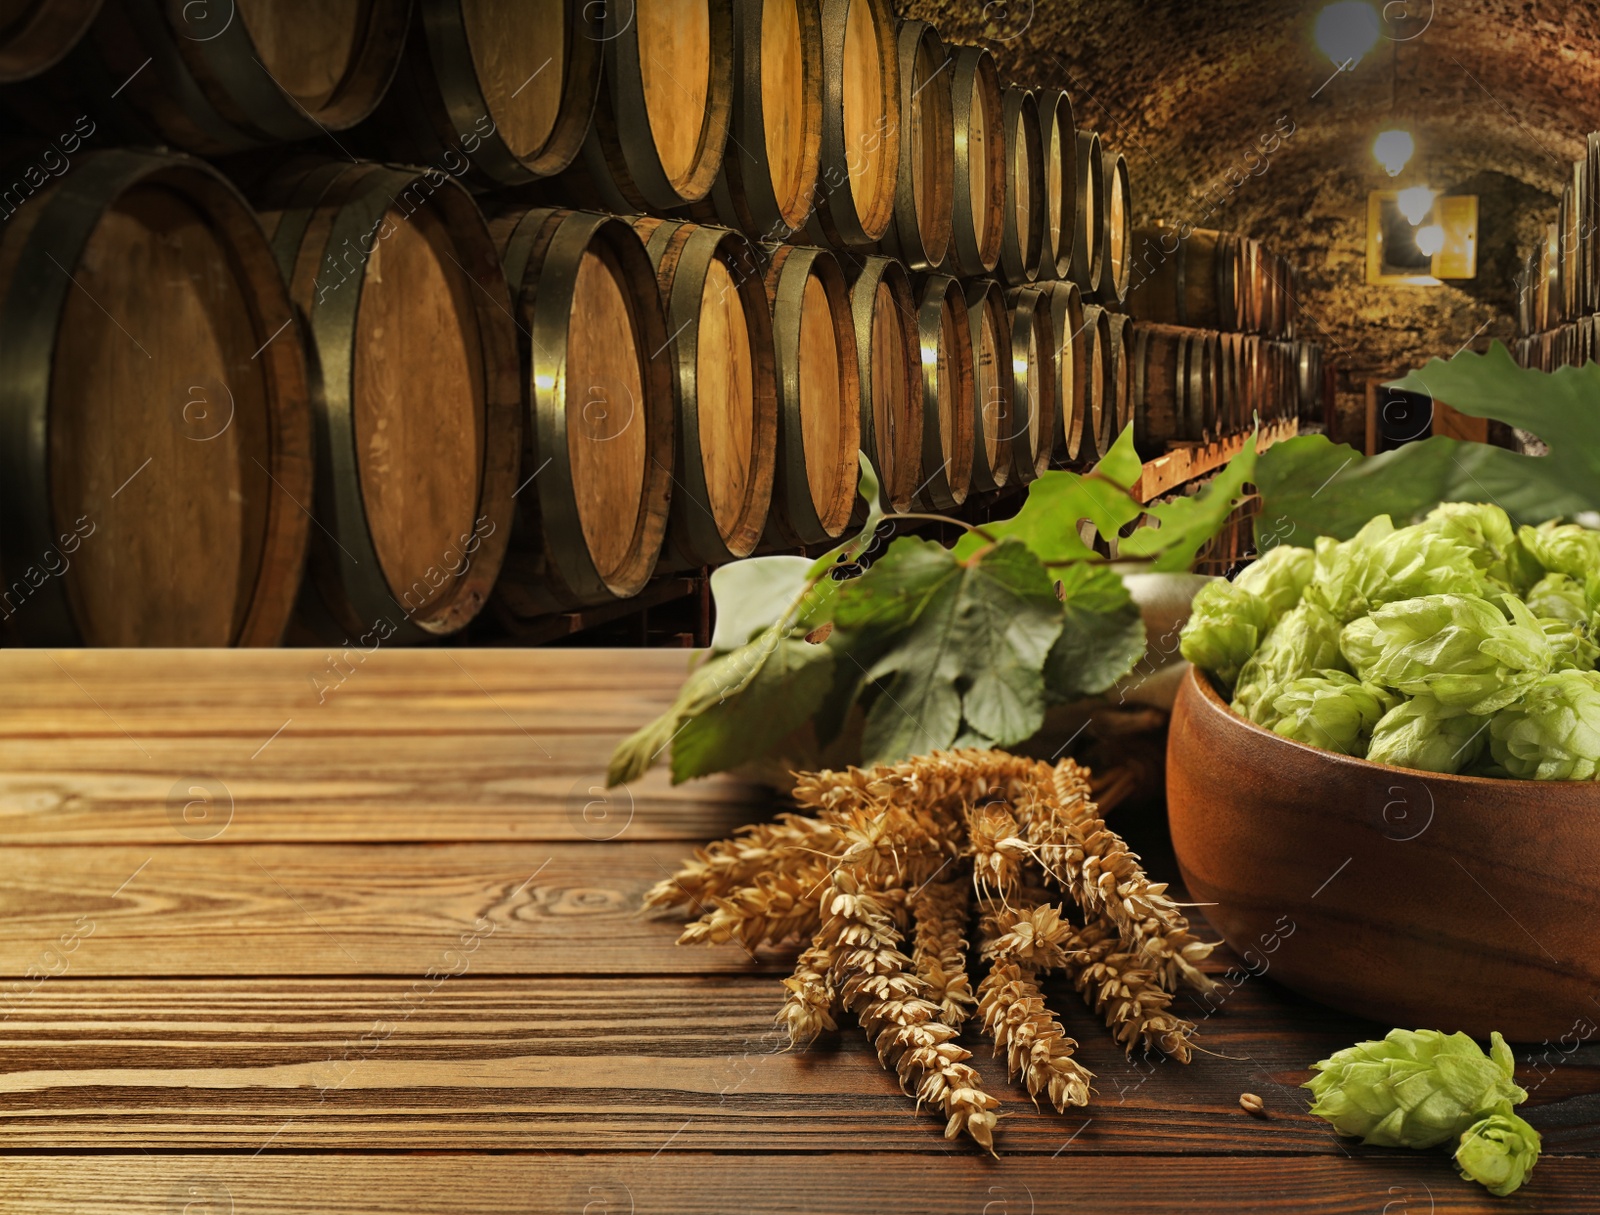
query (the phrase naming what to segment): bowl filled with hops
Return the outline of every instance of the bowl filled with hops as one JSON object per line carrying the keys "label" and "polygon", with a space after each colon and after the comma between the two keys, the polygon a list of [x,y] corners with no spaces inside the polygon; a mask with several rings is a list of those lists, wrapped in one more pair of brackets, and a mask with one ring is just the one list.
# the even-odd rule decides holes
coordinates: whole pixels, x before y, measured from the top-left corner
{"label": "bowl filled with hops", "polygon": [[1497,505],[1448,502],[1407,528],[1379,515],[1348,540],[1319,537],[1314,548],[1278,546],[1230,581],[1210,582],[1197,596],[1181,644],[1192,667],[1175,702],[1168,747],[1168,806],[1176,855],[1191,896],[1251,969],[1337,1008],[1376,1019],[1534,1042],[1593,1030],[1600,1012],[1600,533],[1571,523],[1517,528]]}

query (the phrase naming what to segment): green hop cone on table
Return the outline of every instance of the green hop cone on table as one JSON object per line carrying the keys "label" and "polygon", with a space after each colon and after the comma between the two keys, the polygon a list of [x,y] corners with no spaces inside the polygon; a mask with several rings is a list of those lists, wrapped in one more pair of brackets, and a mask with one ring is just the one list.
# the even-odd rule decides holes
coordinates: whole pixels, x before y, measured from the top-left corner
{"label": "green hop cone on table", "polygon": [[1506,1196],[1520,1187],[1532,1171],[1541,1150],[1541,1138],[1538,1132],[1506,1104],[1475,1122],[1461,1135],[1454,1159],[1463,1177],[1480,1183],[1496,1196]]}
{"label": "green hop cone on table", "polygon": [[1316,1098],[1310,1112],[1329,1121],[1336,1131],[1375,1146],[1428,1148],[1457,1138],[1489,1110],[1522,1102],[1528,1094],[1512,1081],[1514,1062],[1510,1048],[1498,1032],[1492,1034],[1488,1055],[1465,1033],[1447,1035],[1439,1031],[1394,1029],[1382,1040],[1359,1043],[1313,1065],[1319,1074],[1306,1084]]}

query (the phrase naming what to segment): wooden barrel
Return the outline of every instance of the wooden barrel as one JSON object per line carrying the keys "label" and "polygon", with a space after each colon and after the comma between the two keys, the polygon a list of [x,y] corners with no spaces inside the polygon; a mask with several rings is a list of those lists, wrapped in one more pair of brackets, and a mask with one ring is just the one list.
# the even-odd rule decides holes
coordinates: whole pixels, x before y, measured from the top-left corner
{"label": "wooden barrel", "polygon": [[1195,331],[1191,338],[1188,362],[1188,400],[1186,412],[1187,426],[1183,439],[1196,442],[1210,441],[1219,435],[1219,405],[1222,397],[1223,367],[1222,353],[1219,335],[1213,331]]}
{"label": "wooden barrel", "polygon": [[1106,181],[1101,145],[1097,133],[1077,131],[1077,179],[1071,275],[1085,297],[1097,297],[1101,281],[1106,246],[1105,231],[1107,216]]}
{"label": "wooden barrel", "polygon": [[1088,340],[1081,295],[1075,283],[1055,280],[1046,286],[1051,308],[1051,324],[1055,355],[1053,374],[1055,389],[1055,444],[1058,457],[1070,461],[1077,460],[1083,448],[1092,392],[1086,369]]}
{"label": "wooden barrel", "polygon": [[1129,293],[1128,302],[1131,315],[1137,320],[1229,331],[1247,330],[1246,271],[1243,245],[1233,233],[1193,228],[1187,238],[1180,238],[1180,230],[1169,226],[1136,230],[1135,241],[1147,263],[1154,262],[1139,289]]}
{"label": "wooden barrel", "polygon": [[1299,417],[1307,419],[1320,419],[1323,414],[1323,367],[1322,350],[1318,343],[1298,340],[1294,345],[1294,360],[1296,380],[1296,412]]}
{"label": "wooden barrel", "polygon": [[970,319],[960,282],[945,275],[929,275],[923,284],[917,307],[921,378],[922,452],[920,503],[936,512],[961,506],[969,493],[973,456],[973,416],[974,366]]}
{"label": "wooden barrel", "polygon": [[1077,141],[1074,115],[1069,97],[1064,90],[1048,89],[1038,92],[1037,98],[1043,169],[1043,187],[1046,219],[1040,276],[1064,279],[1070,278],[1076,219],[1077,195]]}
{"label": "wooden barrel", "polygon": [[1116,353],[1113,349],[1110,316],[1103,306],[1085,303],[1084,308],[1085,335],[1093,349],[1090,359],[1092,370],[1098,379],[1097,390],[1091,397],[1088,421],[1096,452],[1102,457],[1108,452],[1117,435],[1117,419],[1119,406]]}
{"label": "wooden barrel", "polygon": [[7,0],[0,8],[0,84],[19,82],[41,74],[58,62],[77,44],[99,11],[103,0]]}
{"label": "wooden barrel", "polygon": [[1584,217],[1588,211],[1585,161],[1579,160],[1570,167],[1568,180],[1564,187],[1558,210],[1558,222],[1561,228],[1558,271],[1557,276],[1561,286],[1562,315],[1564,319],[1574,321],[1585,314],[1589,292],[1587,284],[1587,243],[1593,236],[1584,230]]}
{"label": "wooden barrel", "polygon": [[1016,287],[1030,283],[1037,279],[1044,254],[1048,213],[1044,195],[1044,169],[1037,104],[1032,91],[1013,85],[1004,90],[1003,113],[1006,150],[1004,224],[1000,267],[1007,281]]}
{"label": "wooden barrel", "polygon": [[1127,316],[1107,310],[1106,317],[1109,327],[1108,348],[1112,361],[1107,380],[1114,393],[1115,408],[1112,412],[1114,417],[1113,441],[1133,420],[1133,401],[1130,366],[1132,350],[1131,320]]}
{"label": "wooden barrel", "polygon": [[901,145],[899,133],[901,84],[893,14],[888,0],[821,0],[824,75],[823,82],[821,160],[818,201],[808,228],[815,242],[853,250],[872,248],[885,234],[894,215]]}
{"label": "wooden barrel", "polygon": [[120,0],[108,5],[92,37],[109,73],[125,81],[117,100],[134,108],[163,140],[197,152],[218,153],[314,138],[354,126],[373,111],[393,78],[402,54],[412,0],[234,0],[230,3],[174,3],[161,0]]}
{"label": "wooden barrel", "polygon": [[1054,451],[1056,392],[1054,381],[1055,349],[1049,298],[1038,286],[1010,289],[1006,294],[1010,325],[1012,400],[1011,423],[1006,432],[1012,449],[1013,480],[1021,485],[1030,482],[1048,469]]}
{"label": "wooden barrel", "polygon": [[883,248],[913,270],[936,271],[948,257],[953,222],[954,140],[951,79],[944,45],[933,28],[925,22],[906,20],[900,23],[898,38],[900,66],[899,168],[893,219],[884,237]]}
{"label": "wooden barrel", "polygon": [[1004,487],[1012,477],[1012,447],[1008,439],[1011,426],[1013,379],[1008,364],[1011,353],[1011,333],[1003,291],[993,280],[977,279],[968,283],[965,290],[974,368],[972,407],[973,456],[971,466],[971,485],[974,490],[989,491]]}
{"label": "wooden barrel", "polygon": [[409,163],[434,165],[458,177],[471,165],[476,181],[485,185],[520,185],[565,170],[580,151],[590,124],[600,80],[602,32],[584,10],[563,0],[416,0],[404,60],[394,84],[359,134],[368,146]]}
{"label": "wooden barrel", "polygon": [[1186,438],[1191,429],[1188,417],[1188,360],[1191,339],[1196,331],[1157,323],[1134,322],[1131,358],[1135,445],[1142,458],[1149,459],[1165,453],[1169,441]]}
{"label": "wooden barrel", "polygon": [[1105,220],[1103,228],[1102,268],[1098,296],[1102,305],[1119,306],[1126,300],[1130,279],[1133,244],[1132,209],[1128,166],[1125,158],[1120,152],[1105,161]]}
{"label": "wooden barrel", "polygon": [[785,244],[774,251],[765,281],[775,342],[778,416],[778,457],[768,535],[774,545],[819,544],[838,538],[850,520],[858,482],[860,436],[860,389],[850,294],[838,262],[829,251]]}
{"label": "wooden barrel", "polygon": [[1235,433],[1250,428],[1252,406],[1248,393],[1253,367],[1253,338],[1249,335],[1225,332],[1220,334],[1221,386],[1217,412],[1219,429],[1225,434]]}
{"label": "wooden barrel", "polygon": [[295,303],[305,318],[316,375],[317,478],[311,572],[333,620],[348,629],[371,630],[384,620],[401,641],[455,632],[474,618],[486,601],[503,559],[513,511],[519,437],[516,334],[505,277],[486,224],[471,196],[448,176],[360,162],[289,165],[255,188],[255,199]]}
{"label": "wooden barrel", "polygon": [[200,161],[122,151],[83,152],[70,176],[50,185],[0,229],[0,609],[0,626],[14,643],[46,645],[270,645],[279,642],[300,584],[312,496],[312,430],[306,362],[289,296],[258,222],[234,187]]}
{"label": "wooden barrel", "polygon": [[655,267],[669,335],[668,350],[674,374],[676,452],[670,534],[679,556],[693,566],[716,564],[751,555],[760,539],[768,516],[775,470],[777,422],[772,328],[761,270],[752,242],[735,230],[645,217],[632,223]]}
{"label": "wooden barrel", "polygon": [[786,239],[803,227],[812,210],[819,166],[822,104],[822,39],[819,10],[810,0],[736,0],[732,3],[734,88],[727,149],[709,197],[720,220],[766,243]]}
{"label": "wooden barrel", "polygon": [[920,384],[918,335],[910,281],[903,266],[895,259],[873,255],[866,257],[852,284],[851,297],[859,372],[860,440],[879,478],[882,500],[893,510],[904,510],[911,504],[918,485],[922,442],[920,395],[913,386]]}
{"label": "wooden barrel", "polygon": [[563,177],[559,188],[568,197],[619,212],[674,209],[706,198],[721,167],[730,123],[734,86],[732,7],[724,0],[631,0],[602,6],[603,78],[589,132],[575,163]]}
{"label": "wooden barrel", "polygon": [[522,440],[514,535],[495,594],[500,611],[519,619],[632,596],[642,589],[657,563],[669,516],[674,450],[673,360],[661,356],[669,342],[656,275],[641,242],[625,222],[606,215],[567,210],[511,208],[490,221],[512,292],[521,355]]}
{"label": "wooden barrel", "polygon": [[968,276],[990,274],[998,267],[1003,239],[1006,158],[1003,122],[1003,100],[993,57],[986,48],[965,46],[956,48],[952,68],[952,107],[955,142],[954,160],[953,225],[949,269]]}

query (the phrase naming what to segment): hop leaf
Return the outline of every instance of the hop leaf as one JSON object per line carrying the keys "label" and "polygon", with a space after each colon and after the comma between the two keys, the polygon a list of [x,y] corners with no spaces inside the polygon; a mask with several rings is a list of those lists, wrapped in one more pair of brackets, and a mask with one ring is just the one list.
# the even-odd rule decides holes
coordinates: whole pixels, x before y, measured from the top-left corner
{"label": "hop leaf", "polygon": [[1347,666],[1340,650],[1340,623],[1329,611],[1314,603],[1302,602],[1279,621],[1241,671],[1232,706],[1235,711],[1259,723],[1271,715],[1273,702],[1286,683],[1317,671],[1342,670]]}
{"label": "hop leaf", "polygon": [[1365,758],[1374,762],[1441,773],[1460,773],[1478,760],[1487,742],[1488,724],[1482,716],[1469,714],[1464,710],[1447,708],[1425,693],[1399,704],[1384,715],[1373,730]]}
{"label": "hop leaf", "polygon": [[1520,1187],[1534,1167],[1541,1150],[1541,1137],[1535,1129],[1506,1105],[1478,1121],[1462,1133],[1454,1158],[1463,1177],[1480,1183],[1497,1196],[1506,1196]]}
{"label": "hop leaf", "polygon": [[1328,1120],[1338,1132],[1377,1146],[1427,1148],[1454,1139],[1473,1126],[1483,1111],[1522,1102],[1528,1094],[1512,1081],[1514,1063],[1511,1051],[1498,1032],[1492,1034],[1488,1056],[1464,1032],[1448,1036],[1438,1031],[1394,1029],[1382,1040],[1359,1043],[1313,1065],[1319,1074],[1305,1085],[1317,1098],[1310,1112]]}
{"label": "hop leaf", "polygon": [[1276,721],[1266,722],[1278,734],[1316,747],[1349,755],[1363,755],[1375,726],[1384,715],[1399,704],[1400,698],[1380,687],[1363,683],[1344,671],[1328,670],[1290,681],[1271,704]]}
{"label": "hop leaf", "polygon": [[1426,525],[1395,529],[1388,515],[1378,515],[1348,541],[1340,542],[1321,536],[1316,542],[1314,572],[1305,597],[1325,607],[1343,625],[1385,604],[1432,594],[1448,593],[1482,595],[1491,588],[1473,560],[1474,550]]}
{"label": "hop leaf", "polygon": [[1600,777],[1600,671],[1561,670],[1540,678],[1516,703],[1498,712],[1490,723],[1490,746],[1494,761],[1514,777],[1545,780],[1591,780]]}
{"label": "hop leaf", "polygon": [[1557,524],[1552,522],[1536,527],[1523,526],[1518,533],[1520,541],[1547,571],[1566,574],[1579,581],[1600,570],[1600,532],[1573,524]]}

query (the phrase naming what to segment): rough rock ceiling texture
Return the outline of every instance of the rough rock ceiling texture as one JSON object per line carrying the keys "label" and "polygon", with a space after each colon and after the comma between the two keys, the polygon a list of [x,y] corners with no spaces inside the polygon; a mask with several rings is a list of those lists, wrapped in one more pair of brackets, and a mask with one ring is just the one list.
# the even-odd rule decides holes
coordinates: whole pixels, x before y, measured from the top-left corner
{"label": "rough rock ceiling texture", "polygon": [[[1068,88],[1080,128],[1093,129],[1129,159],[1137,218],[1198,221],[1260,235],[1302,267],[1305,326],[1337,359],[1346,421],[1368,376],[1389,375],[1430,356],[1513,336],[1518,259],[1550,220],[1585,133],[1600,126],[1600,4],[1527,0],[1428,0],[1372,5],[1384,14],[1382,40],[1355,68],[1338,74],[1312,38],[1322,4],[1290,0],[1018,0],[904,0],[903,14],[933,21],[947,40],[988,45],[998,57],[1003,80]],[[1363,280],[1367,191],[1394,186],[1371,156],[1372,137],[1390,124],[1410,128],[1418,146],[1411,170],[1398,181],[1481,196],[1478,279],[1431,289],[1367,286]],[[1264,167],[1247,157],[1285,116],[1295,129]]]}

